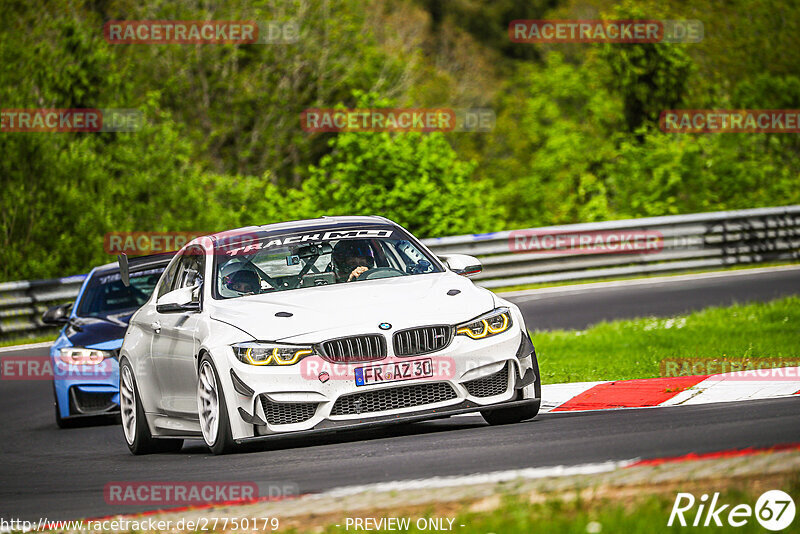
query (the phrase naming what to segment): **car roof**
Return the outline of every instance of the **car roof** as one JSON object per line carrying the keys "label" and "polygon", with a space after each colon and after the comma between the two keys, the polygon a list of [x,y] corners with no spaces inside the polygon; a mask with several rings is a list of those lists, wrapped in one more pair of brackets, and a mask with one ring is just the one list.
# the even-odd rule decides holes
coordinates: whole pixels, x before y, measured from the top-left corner
{"label": "car roof", "polygon": [[390,226],[399,226],[383,216],[371,215],[369,216],[324,216],[317,218],[291,221],[255,226],[244,227],[216,233],[209,235],[215,242],[221,239],[227,239],[238,236],[252,234],[254,238],[287,231],[298,231],[315,229],[333,229],[355,225],[366,227]]}

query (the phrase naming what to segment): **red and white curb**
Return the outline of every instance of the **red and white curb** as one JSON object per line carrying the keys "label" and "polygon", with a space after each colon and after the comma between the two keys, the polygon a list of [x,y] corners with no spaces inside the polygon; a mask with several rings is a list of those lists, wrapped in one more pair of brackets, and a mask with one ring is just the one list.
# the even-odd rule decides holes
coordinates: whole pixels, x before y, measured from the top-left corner
{"label": "red and white curb", "polygon": [[628,380],[542,385],[542,413],[551,412],[576,411],[702,404],[785,397],[800,394],[800,367],[788,367],[775,370],[740,371],[731,373]]}

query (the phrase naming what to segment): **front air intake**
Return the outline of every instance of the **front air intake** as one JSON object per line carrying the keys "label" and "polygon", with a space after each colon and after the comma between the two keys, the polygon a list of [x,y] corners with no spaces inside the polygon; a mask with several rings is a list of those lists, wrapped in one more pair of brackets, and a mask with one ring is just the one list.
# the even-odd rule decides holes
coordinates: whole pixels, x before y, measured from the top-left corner
{"label": "front air intake", "polygon": [[456,392],[448,382],[435,382],[431,383],[419,384],[342,395],[337,399],[331,412],[331,416],[352,415],[380,412],[437,403],[457,398]]}

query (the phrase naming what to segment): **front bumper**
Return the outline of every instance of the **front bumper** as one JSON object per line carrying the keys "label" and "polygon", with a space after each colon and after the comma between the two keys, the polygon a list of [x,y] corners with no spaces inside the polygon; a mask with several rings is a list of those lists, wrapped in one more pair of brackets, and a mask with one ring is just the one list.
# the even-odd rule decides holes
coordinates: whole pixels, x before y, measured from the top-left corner
{"label": "front bumper", "polygon": [[65,367],[55,357],[51,355],[51,365],[56,369],[53,384],[56,407],[62,419],[67,419],[119,413],[119,371],[118,362],[114,359],[108,359],[109,367],[102,374],[94,375],[88,366],[85,372],[72,373],[64,371],[58,372]]}
{"label": "front bumper", "polygon": [[309,433],[334,432],[390,424],[435,419],[457,414],[528,405],[541,402],[534,386],[538,381],[533,364],[535,354],[528,335],[516,330],[482,341],[460,339],[438,353],[408,358],[390,358],[386,361],[409,361],[431,358],[435,369],[447,369],[447,373],[429,378],[356,386],[351,376],[354,369],[366,364],[334,364],[333,369],[347,369],[348,375],[323,381],[316,374],[322,368],[308,366],[302,372],[297,365],[285,368],[259,369],[233,360],[228,378],[233,390],[234,403],[229,415],[238,419],[240,432],[233,431],[235,440],[240,443],[278,436],[301,436]]}
{"label": "front bumper", "polygon": [[510,408],[519,408],[529,406],[540,406],[541,398],[510,401],[489,405],[481,405],[469,400],[465,400],[458,404],[444,408],[425,409],[406,414],[397,415],[375,416],[362,420],[340,421],[324,420],[313,428],[306,430],[262,435],[238,439],[234,442],[241,444],[278,438],[300,437],[365,429],[396,424],[402,424],[446,418],[454,415]]}

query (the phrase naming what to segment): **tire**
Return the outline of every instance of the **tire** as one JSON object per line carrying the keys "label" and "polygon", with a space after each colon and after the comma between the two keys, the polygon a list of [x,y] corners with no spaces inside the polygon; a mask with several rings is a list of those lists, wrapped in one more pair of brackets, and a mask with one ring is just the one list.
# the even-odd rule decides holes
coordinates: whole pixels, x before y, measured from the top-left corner
{"label": "tire", "polygon": [[235,451],[236,447],[233,440],[224,393],[215,367],[211,358],[208,354],[204,354],[200,361],[198,369],[197,394],[198,414],[204,442],[214,455],[228,454]]}
{"label": "tire", "polygon": [[[527,420],[532,419],[537,416],[540,408],[540,403],[532,405],[514,408],[485,411],[481,412],[482,416],[487,423],[491,425],[496,425],[515,424]],[[535,394],[537,398],[541,398],[541,382],[538,364],[538,360],[534,351],[532,358],[532,366],[536,377],[535,388]]]}
{"label": "tire", "polygon": [[183,439],[170,439],[154,438],[151,434],[146,419],[131,365],[127,360],[121,360],[120,365],[120,417],[122,424],[123,436],[131,454],[139,455],[162,452],[176,452],[180,450],[183,444]]}

